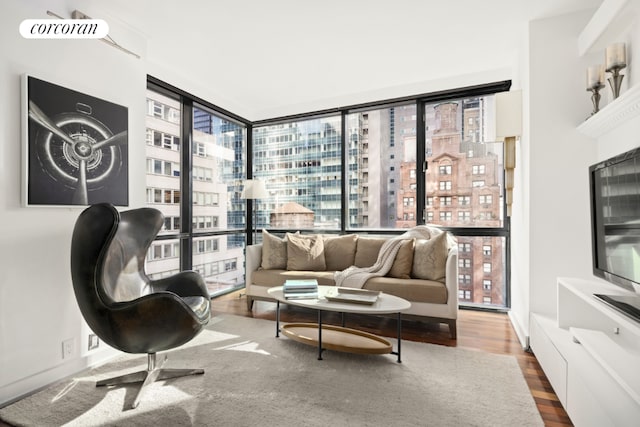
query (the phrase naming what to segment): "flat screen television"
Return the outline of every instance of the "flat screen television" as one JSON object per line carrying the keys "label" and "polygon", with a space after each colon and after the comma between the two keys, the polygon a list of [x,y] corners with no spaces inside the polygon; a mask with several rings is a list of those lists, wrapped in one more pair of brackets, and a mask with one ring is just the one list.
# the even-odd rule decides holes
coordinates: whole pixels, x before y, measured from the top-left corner
{"label": "flat screen television", "polygon": [[615,295],[595,295],[602,301],[640,321],[640,147],[634,149],[589,167],[590,183],[593,274],[636,293],[622,297]]}

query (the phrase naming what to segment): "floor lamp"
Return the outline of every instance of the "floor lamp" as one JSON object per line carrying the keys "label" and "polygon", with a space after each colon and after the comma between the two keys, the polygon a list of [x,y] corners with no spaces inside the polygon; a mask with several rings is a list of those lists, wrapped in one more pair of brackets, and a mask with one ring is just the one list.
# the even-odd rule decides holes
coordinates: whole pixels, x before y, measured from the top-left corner
{"label": "floor lamp", "polygon": [[[243,186],[244,187],[241,194],[241,198],[248,200],[254,200],[263,199],[268,197],[268,193],[265,186],[264,182],[260,180],[256,179],[249,179],[244,181]],[[252,243],[257,243],[256,239],[257,219],[257,203],[252,206],[253,217],[253,221],[252,230],[253,239]]]}

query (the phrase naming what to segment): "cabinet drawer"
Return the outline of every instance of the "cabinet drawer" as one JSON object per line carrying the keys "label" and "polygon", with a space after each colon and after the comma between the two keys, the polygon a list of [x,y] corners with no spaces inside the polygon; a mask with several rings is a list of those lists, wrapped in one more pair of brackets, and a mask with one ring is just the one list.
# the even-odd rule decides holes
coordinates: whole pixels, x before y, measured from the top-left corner
{"label": "cabinet drawer", "polygon": [[[567,413],[576,426],[592,426],[596,427],[605,426],[637,426],[640,418],[640,406],[632,397],[608,371],[586,351],[582,356],[569,359],[569,380]],[[582,344],[573,344],[578,347]]]}
{"label": "cabinet drawer", "polygon": [[530,336],[530,346],[536,358],[543,369],[562,405],[567,409],[567,363],[552,341],[549,335],[546,331],[553,333],[554,330],[558,330],[553,321],[533,314],[532,318]]}

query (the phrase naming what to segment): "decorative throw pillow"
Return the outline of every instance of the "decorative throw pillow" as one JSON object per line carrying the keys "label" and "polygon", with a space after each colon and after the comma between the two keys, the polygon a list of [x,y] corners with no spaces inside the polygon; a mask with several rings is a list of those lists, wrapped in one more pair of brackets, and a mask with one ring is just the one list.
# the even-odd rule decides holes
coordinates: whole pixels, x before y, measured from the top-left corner
{"label": "decorative throw pillow", "polygon": [[268,270],[273,269],[286,269],[287,263],[287,245],[286,238],[280,238],[271,234],[264,229],[262,232],[262,256],[261,267]]}
{"label": "decorative throw pillow", "polygon": [[406,239],[400,246],[391,268],[387,274],[388,277],[407,279],[411,278],[412,267],[414,259],[414,239]]}
{"label": "decorative throw pillow", "polygon": [[323,240],[322,236],[314,235],[303,235],[287,233],[286,237],[287,243],[287,270],[298,271],[302,270],[317,271],[322,271],[326,270]]}
{"label": "decorative throw pillow", "polygon": [[369,267],[375,264],[382,246],[387,239],[385,238],[358,237],[357,242],[357,247],[354,261],[354,265],[358,267]]}
{"label": "decorative throw pillow", "polygon": [[446,274],[446,262],[449,249],[449,244],[448,233],[444,232],[428,240],[420,239],[416,240],[414,248],[414,256],[411,276],[415,278],[444,282]]}
{"label": "decorative throw pillow", "polygon": [[325,262],[327,271],[341,271],[353,265],[355,257],[357,240],[357,235],[353,234],[338,236],[324,236],[323,238]]}

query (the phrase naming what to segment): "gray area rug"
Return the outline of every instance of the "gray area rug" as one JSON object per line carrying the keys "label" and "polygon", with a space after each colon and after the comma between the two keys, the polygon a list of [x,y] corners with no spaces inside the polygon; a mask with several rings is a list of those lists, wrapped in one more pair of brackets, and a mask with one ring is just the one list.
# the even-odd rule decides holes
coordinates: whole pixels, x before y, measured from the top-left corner
{"label": "gray area rug", "polygon": [[128,409],[138,390],[132,387],[96,388],[95,381],[146,367],[146,356],[126,356],[57,384],[0,410],[0,420],[16,425],[38,426],[328,426],[542,426],[542,421],[514,357],[406,341],[402,343],[402,363],[398,364],[394,355],[359,355],[325,351],[322,361],[317,360],[317,348],[295,342],[285,337],[275,338],[275,322],[227,315],[215,317],[205,331],[185,346],[170,352],[166,367],[205,368],[205,375],[156,382],[148,391],[137,409]]}

